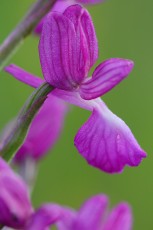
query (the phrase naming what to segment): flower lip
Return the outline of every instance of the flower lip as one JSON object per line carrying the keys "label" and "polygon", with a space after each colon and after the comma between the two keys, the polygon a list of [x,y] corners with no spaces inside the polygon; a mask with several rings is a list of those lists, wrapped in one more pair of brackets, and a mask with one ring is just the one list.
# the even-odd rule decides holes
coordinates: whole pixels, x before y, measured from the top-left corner
{"label": "flower lip", "polygon": [[104,171],[108,173],[121,173],[126,165],[131,166],[138,166],[142,160],[142,159],[146,157],[146,153],[140,147],[134,137],[131,131],[125,123],[119,118],[115,115],[103,104],[103,105],[94,109],[92,114],[88,120],[79,130],[76,136],[74,141],[75,145],[79,152],[86,160],[89,164]]}

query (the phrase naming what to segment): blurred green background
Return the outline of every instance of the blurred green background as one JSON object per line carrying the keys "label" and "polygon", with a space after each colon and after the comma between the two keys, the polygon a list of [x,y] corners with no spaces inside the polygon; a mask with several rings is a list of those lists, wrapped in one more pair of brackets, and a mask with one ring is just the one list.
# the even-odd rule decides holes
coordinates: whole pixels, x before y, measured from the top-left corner
{"label": "blurred green background", "polygon": [[[128,58],[134,60],[135,66],[134,70],[127,79],[105,96],[103,98],[111,110],[123,119],[130,127],[141,145],[148,154],[148,158],[143,161],[139,167],[135,168],[126,168],[122,174],[116,175],[108,175],[98,170],[87,165],[86,161],[78,154],[73,144],[73,139],[80,126],[86,121],[90,113],[76,107],[71,106],[65,121],[64,129],[58,142],[53,149],[40,163],[38,176],[35,189],[32,197],[34,206],[38,207],[44,202],[54,202],[78,208],[85,199],[95,194],[104,193],[108,195],[110,199],[110,207],[123,200],[128,201],[131,205],[133,209],[134,221],[134,230],[153,229],[153,142],[153,28],[152,24],[153,12],[153,4],[152,0],[147,0],[143,1],[137,0],[109,0],[102,4],[94,6],[88,8],[93,18],[99,42],[99,46],[100,54],[98,63],[105,59],[112,57],[119,57]],[[33,89],[16,81],[6,73],[0,72],[0,103],[1,107],[0,120],[0,128],[2,129],[7,122],[15,116]],[[19,0],[12,1],[0,0],[0,44],[23,16],[29,7],[35,1],[29,0]],[[38,56],[38,38],[31,36],[26,39],[24,43],[12,59],[10,63],[14,63],[39,76],[42,76]]]}

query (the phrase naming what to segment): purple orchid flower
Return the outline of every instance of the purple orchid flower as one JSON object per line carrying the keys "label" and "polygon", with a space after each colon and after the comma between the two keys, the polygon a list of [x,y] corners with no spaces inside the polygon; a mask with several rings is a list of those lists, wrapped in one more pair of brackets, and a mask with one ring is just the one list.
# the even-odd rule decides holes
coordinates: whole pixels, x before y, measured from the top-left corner
{"label": "purple orchid flower", "polygon": [[[90,15],[86,10],[79,5],[69,6],[63,13],[58,13],[54,12],[49,14],[46,18],[43,28],[39,46],[39,50],[42,69],[45,80],[56,88],[52,94],[64,100],[88,110],[92,111],[92,114],[88,121],[79,129],[74,141],[75,145],[79,152],[87,161],[91,165],[109,173],[118,173],[122,171],[125,165],[134,166],[139,165],[142,159],[146,157],[146,153],[141,148],[135,139],[131,131],[126,124],[109,110],[99,96],[103,95],[114,87],[130,73],[133,67],[133,62],[125,59],[113,58],[103,62],[96,68],[91,77],[87,77],[90,69],[94,64],[98,57],[98,46],[95,32]],[[44,81],[28,73],[13,65],[6,68],[6,70],[19,80],[34,87],[40,86]]]}
{"label": "purple orchid flower", "polygon": [[[67,7],[72,5],[76,3],[87,4],[95,4],[105,1],[103,0],[57,0],[52,9],[52,11],[62,12],[60,13],[64,12],[64,11]],[[45,19],[45,17],[42,19],[41,20],[36,27],[34,31],[36,35],[40,35],[42,31],[43,24]]]}
{"label": "purple orchid flower", "polygon": [[26,230],[33,230],[31,229],[43,230],[52,225],[55,224],[58,230],[115,230],[132,230],[132,214],[130,206],[126,203],[121,203],[116,206],[111,212],[106,214],[106,209],[108,205],[108,198],[104,195],[100,194],[93,197],[87,200],[81,207],[78,212],[72,209],[51,204],[45,205],[37,211],[35,213],[31,218],[27,227]]}
{"label": "purple orchid flower", "polygon": [[63,101],[56,97],[50,94],[46,100],[38,113],[32,122],[27,136],[23,144],[18,151],[14,159],[16,163],[20,163],[26,160],[27,157],[32,158],[35,160],[38,160],[47,153],[48,150],[51,149],[57,140],[61,132],[63,125],[65,115],[67,108],[66,104]]}
{"label": "purple orchid flower", "polygon": [[16,175],[2,158],[0,158],[0,224],[3,225],[17,229],[22,229],[25,225],[27,220],[31,215],[33,211],[30,201],[29,196],[26,185],[21,179],[20,177]]}

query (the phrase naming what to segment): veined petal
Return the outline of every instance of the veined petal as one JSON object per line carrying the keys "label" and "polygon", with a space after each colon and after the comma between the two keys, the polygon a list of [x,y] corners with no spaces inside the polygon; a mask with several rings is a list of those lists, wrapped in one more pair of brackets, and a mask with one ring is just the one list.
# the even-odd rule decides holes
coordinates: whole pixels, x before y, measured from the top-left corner
{"label": "veined petal", "polygon": [[47,82],[54,86],[58,88],[71,89],[73,84],[73,81],[71,84],[71,80],[67,79],[67,76],[72,76],[70,73],[69,63],[72,58],[73,54],[72,49],[73,49],[72,38],[76,41],[76,36],[73,24],[66,17],[61,14],[55,13],[50,13],[46,18],[44,24],[39,45],[39,51],[41,64],[43,73],[45,78]]}
{"label": "veined petal", "polygon": [[86,80],[86,81],[81,84],[80,89],[80,93],[81,97],[87,100],[93,99],[103,95],[114,87],[126,77],[128,76],[132,69],[134,64],[133,63],[131,60],[121,59],[117,58],[114,58],[107,60],[99,65],[95,70],[91,78],[87,79]]}
{"label": "veined petal", "polygon": [[134,166],[139,165],[142,159],[146,157],[145,152],[141,149],[127,125],[119,118],[110,111],[101,100],[101,104],[96,109],[95,107],[91,116],[85,124],[81,127],[76,136],[74,142],[76,147],[81,155],[86,159],[89,164],[102,170],[109,173],[118,173],[122,171],[125,165]]}
{"label": "veined petal", "polygon": [[10,65],[4,68],[4,70],[9,73],[15,78],[20,81],[35,88],[39,87],[40,85],[44,83],[44,80],[33,75],[19,67],[13,64]]}
{"label": "veined petal", "polygon": [[72,230],[88,230],[99,229],[101,221],[108,204],[108,201],[107,196],[103,195],[96,195],[85,202],[82,206],[78,213],[76,220],[73,225]]}
{"label": "veined petal", "polygon": [[[89,63],[87,66],[86,73],[87,73],[94,64],[96,61],[98,57],[98,43],[95,30],[94,27],[91,16],[90,15],[86,9],[81,7],[80,5],[74,5],[69,7],[65,10],[64,15],[68,17],[73,23],[74,24],[77,35],[77,37],[80,37],[80,34],[83,33],[86,40],[87,48],[88,54],[87,52],[86,58]],[[78,55],[80,55],[80,50],[77,51],[79,51]],[[83,37],[82,40],[83,42]]]}
{"label": "veined petal", "polygon": [[111,212],[108,217],[106,223],[102,229],[105,230],[131,230],[132,228],[132,212],[130,206],[126,203],[122,203],[118,205],[117,205]]}
{"label": "veined petal", "polygon": [[24,229],[27,230],[35,230],[33,229],[39,230],[43,230],[47,228],[48,229],[47,227],[49,227],[58,221],[62,215],[62,209],[59,205],[53,204],[46,204],[39,209],[32,215],[26,228]]}
{"label": "veined petal", "polygon": [[41,64],[43,73],[46,81],[55,87],[61,89],[67,90],[71,90],[77,87],[84,78],[86,74],[87,58],[87,50],[85,41],[83,33],[76,33],[74,25],[67,17],[62,14],[54,13],[49,13],[45,20],[39,46],[39,51]]}

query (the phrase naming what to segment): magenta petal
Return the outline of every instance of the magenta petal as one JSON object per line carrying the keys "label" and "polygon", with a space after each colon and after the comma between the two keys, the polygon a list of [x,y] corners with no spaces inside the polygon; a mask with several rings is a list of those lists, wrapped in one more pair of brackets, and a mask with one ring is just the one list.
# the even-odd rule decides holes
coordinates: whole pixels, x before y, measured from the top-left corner
{"label": "magenta petal", "polygon": [[53,204],[46,204],[39,209],[32,215],[26,228],[24,229],[27,230],[44,230],[48,227],[49,227],[58,221],[62,215],[62,208],[60,206]]}
{"label": "magenta petal", "polygon": [[39,45],[39,51],[41,64],[43,73],[46,81],[50,84],[54,86],[54,87],[67,89],[72,88],[71,83],[72,82],[67,79],[67,76],[71,76],[69,68],[69,57],[71,60],[72,58],[72,50],[69,51],[69,44],[71,48],[72,46],[72,37],[76,40],[76,37],[73,24],[64,16],[62,14],[54,13],[50,13],[46,18],[43,28]]}
{"label": "magenta petal", "polygon": [[35,88],[39,87],[40,85],[44,83],[44,80],[33,75],[27,72],[21,68],[13,64],[10,65],[4,68],[4,70],[9,73],[15,78],[20,81]]}
{"label": "magenta petal", "polygon": [[57,88],[69,90],[76,88],[80,82],[84,79],[86,72],[87,61],[86,55],[87,57],[87,51],[84,35],[82,32],[77,34],[75,30],[74,25],[67,17],[61,14],[55,13],[50,13],[45,20],[39,46],[39,51],[41,64],[43,73],[45,78],[47,82]]}
{"label": "magenta petal", "polygon": [[146,157],[145,152],[141,149],[127,125],[119,118],[115,115],[103,104],[101,104],[101,108],[94,109],[92,115],[85,124],[81,127],[76,136],[74,142],[76,147],[81,155],[87,160],[89,164],[102,170],[109,173],[118,173],[122,171],[125,165],[134,166],[139,165],[142,159]]}
{"label": "magenta petal", "polygon": [[102,229],[105,230],[131,230],[132,228],[132,213],[131,209],[128,204],[124,203],[121,203],[113,209],[111,213],[109,215],[107,219],[106,223]]}
{"label": "magenta petal", "polygon": [[87,100],[93,99],[103,95],[104,94],[109,91],[114,87],[126,77],[128,76],[128,75],[131,71],[133,67],[133,62],[129,60],[116,58],[112,58],[100,64],[95,70],[91,78],[87,79],[86,80],[81,86],[80,89],[80,93],[81,97]]}
{"label": "magenta petal", "polygon": [[86,71],[87,73],[94,64],[98,57],[98,44],[96,35],[94,27],[91,16],[90,15],[86,9],[81,7],[80,5],[74,5],[70,7],[69,7],[65,10],[64,15],[68,17],[73,23],[75,27],[75,29],[77,33],[77,38],[78,36],[80,37],[81,32],[83,32],[86,40],[88,52],[87,57],[86,57],[89,62],[89,64]]}
{"label": "magenta petal", "polygon": [[82,206],[78,213],[76,220],[73,225],[72,229],[75,230],[88,230],[99,229],[101,221],[105,211],[108,204],[108,200],[106,196],[104,195],[96,195],[85,202]]}

